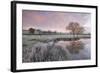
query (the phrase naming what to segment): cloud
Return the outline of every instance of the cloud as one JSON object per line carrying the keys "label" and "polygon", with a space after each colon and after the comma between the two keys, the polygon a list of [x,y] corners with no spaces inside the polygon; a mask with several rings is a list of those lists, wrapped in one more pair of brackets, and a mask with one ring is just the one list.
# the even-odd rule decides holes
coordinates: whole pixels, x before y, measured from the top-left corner
{"label": "cloud", "polygon": [[[71,22],[78,22],[81,26],[85,26],[89,28],[90,30],[91,27],[90,22],[91,18],[90,20],[90,14],[88,13],[81,13],[67,12],[61,12],[47,11],[43,11],[29,10],[23,10],[22,17],[23,28],[28,29],[26,28],[32,27],[43,30],[49,30],[63,32],[68,32],[66,30],[66,26]],[[91,31],[89,30],[85,29],[87,30],[85,31]]]}

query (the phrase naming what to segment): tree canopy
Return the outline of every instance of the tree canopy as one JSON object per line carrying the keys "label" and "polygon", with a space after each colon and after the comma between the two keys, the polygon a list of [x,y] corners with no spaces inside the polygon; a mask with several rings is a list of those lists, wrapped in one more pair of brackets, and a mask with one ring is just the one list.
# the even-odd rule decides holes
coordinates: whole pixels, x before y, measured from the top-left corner
{"label": "tree canopy", "polygon": [[30,33],[34,33],[35,29],[33,28],[29,28],[29,31]]}
{"label": "tree canopy", "polygon": [[70,22],[68,26],[67,25],[66,30],[70,30],[70,33],[74,34],[72,35],[78,34],[82,34],[84,30],[84,29],[79,23],[75,22]]}

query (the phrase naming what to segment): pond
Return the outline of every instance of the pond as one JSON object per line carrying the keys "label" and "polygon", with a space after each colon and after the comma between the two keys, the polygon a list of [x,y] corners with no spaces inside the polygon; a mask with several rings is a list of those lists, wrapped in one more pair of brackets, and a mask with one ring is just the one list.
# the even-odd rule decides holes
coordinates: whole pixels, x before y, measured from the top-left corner
{"label": "pond", "polygon": [[[91,44],[90,39],[79,39],[81,40],[73,41],[60,41],[56,43],[56,45],[60,45],[65,48],[66,48],[66,51],[68,52],[69,56],[70,59],[73,60],[77,60],[90,59],[91,57]],[[68,47],[68,46],[69,46],[70,47]],[[66,46],[67,46],[67,47],[66,47]]]}

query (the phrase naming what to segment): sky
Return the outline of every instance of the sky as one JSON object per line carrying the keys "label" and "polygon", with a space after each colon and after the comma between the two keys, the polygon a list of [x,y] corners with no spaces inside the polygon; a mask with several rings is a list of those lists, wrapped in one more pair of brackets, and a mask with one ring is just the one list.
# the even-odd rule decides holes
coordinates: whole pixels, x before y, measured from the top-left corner
{"label": "sky", "polygon": [[72,22],[76,22],[80,24],[81,26],[85,28],[85,32],[90,32],[91,30],[91,14],[89,13],[84,13],[70,12],[53,11],[46,11],[32,10],[23,10],[22,13],[22,27],[24,30],[28,30],[29,28],[33,28],[42,30],[46,31],[51,30],[49,31],[64,32],[68,32],[66,29],[66,25],[67,27],[69,23]]}

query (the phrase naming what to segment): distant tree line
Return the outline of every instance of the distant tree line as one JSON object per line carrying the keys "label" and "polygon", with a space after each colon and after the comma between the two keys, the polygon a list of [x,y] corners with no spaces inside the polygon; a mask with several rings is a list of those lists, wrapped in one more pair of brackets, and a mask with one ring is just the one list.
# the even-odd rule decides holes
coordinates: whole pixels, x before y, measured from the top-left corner
{"label": "distant tree line", "polygon": [[29,33],[34,34],[56,34],[58,32],[54,31],[55,32],[48,30],[49,31],[45,31],[33,28],[30,28],[28,29]]}
{"label": "distant tree line", "polygon": [[[31,28],[28,29],[29,33],[34,34],[72,34],[73,36],[74,37],[75,37],[81,34],[82,35],[85,30],[84,27],[77,22],[71,22],[65,27],[67,31],[68,30],[71,32],[69,33],[65,33],[53,31],[47,30],[49,31],[44,31],[39,29]],[[89,33],[88,33],[89,35],[91,34]]]}

